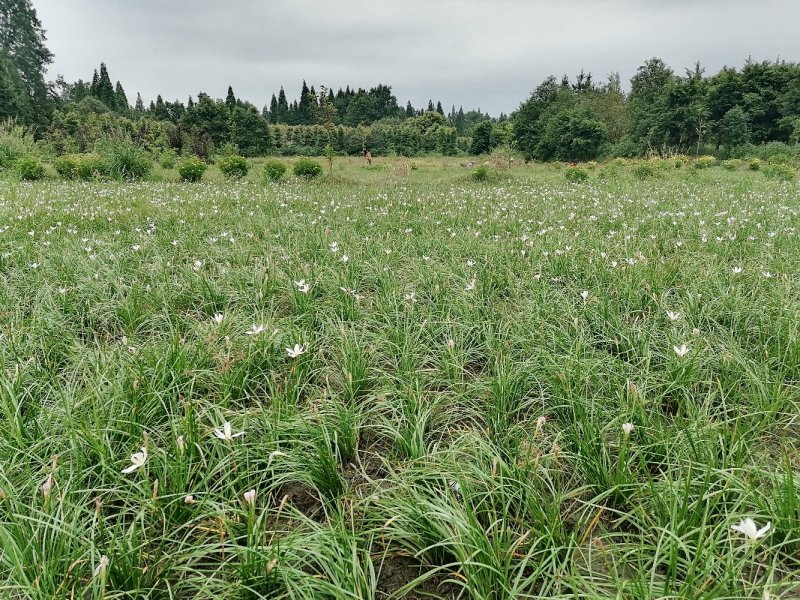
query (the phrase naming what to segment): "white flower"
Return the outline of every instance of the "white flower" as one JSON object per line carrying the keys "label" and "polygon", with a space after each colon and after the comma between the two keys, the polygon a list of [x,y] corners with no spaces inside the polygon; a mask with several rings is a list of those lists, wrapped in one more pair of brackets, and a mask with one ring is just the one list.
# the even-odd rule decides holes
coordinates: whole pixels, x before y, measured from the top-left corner
{"label": "white flower", "polygon": [[294,358],[298,357],[306,352],[306,347],[299,344],[295,344],[293,348],[286,348],[287,353],[289,357]]}
{"label": "white flower", "polygon": [[31,269],[38,269],[38,268],[40,265],[40,263],[36,262],[34,262],[29,265]]}
{"label": "white flower", "polygon": [[589,292],[585,290],[580,293],[581,298],[585,301],[587,300],[589,296]]}
{"label": "white flower", "polygon": [[224,319],[224,314],[222,313],[215,313],[212,318],[213,322],[218,325],[222,323]]}
{"label": "white flower", "polygon": [[465,291],[471,291],[475,289],[476,285],[476,279],[473,277],[470,281],[465,288]]}
{"label": "white flower", "polygon": [[93,573],[93,577],[102,576],[106,571],[110,562],[108,557],[106,555],[102,555],[100,558],[98,563]]}
{"label": "white flower", "polygon": [[262,333],[266,330],[266,326],[262,324],[254,324],[251,329],[251,330],[245,332],[246,335],[258,335]]}
{"label": "white flower", "polygon": [[302,279],[298,281],[294,281],[294,283],[297,287],[300,292],[305,294],[309,292],[311,288],[310,284],[309,284],[304,280]]}
{"label": "white flower", "polygon": [[624,434],[626,437],[630,435],[634,428],[634,424],[627,422],[622,425],[622,429]]}
{"label": "white flower", "polygon": [[669,320],[674,321],[678,320],[682,317],[680,312],[667,310],[666,314],[669,319]]}
{"label": "white flower", "polygon": [[537,418],[536,425],[536,429],[537,431],[541,429],[546,423],[547,419],[546,416],[542,415]]}
{"label": "white flower", "polygon": [[254,489],[252,489],[246,492],[245,492],[243,496],[246,503],[252,505],[253,505],[255,501],[256,493]]}
{"label": "white flower", "polygon": [[195,503],[194,497],[191,495],[186,495],[184,499],[184,503],[188,505],[191,505]]}
{"label": "white flower", "polygon": [[455,343],[453,339],[452,338],[448,338],[447,342],[446,342],[448,349],[452,350],[455,346]]}
{"label": "white flower", "polygon": [[768,522],[765,526],[760,529],[758,529],[756,524],[753,519],[748,517],[743,520],[738,524],[731,527],[731,529],[739,532],[743,534],[752,541],[754,541],[764,536],[771,528],[771,522]]}
{"label": "white flower", "polygon": [[141,447],[141,452],[131,454],[130,459],[132,464],[128,467],[122,470],[122,474],[129,474],[133,472],[143,466],[146,462],[148,456],[147,449],[145,446]]}
{"label": "white flower", "polygon": [[43,495],[45,499],[48,498],[51,492],[53,484],[53,477],[51,473],[43,483],[40,488]]}
{"label": "white flower", "polygon": [[178,448],[181,453],[185,450],[185,440],[183,435],[181,435],[177,437],[176,443]]}
{"label": "white flower", "polygon": [[193,269],[196,271],[200,270],[204,264],[203,261],[198,259],[193,262]]}
{"label": "white flower", "polygon": [[340,258],[340,261],[343,263],[347,263],[349,260],[349,256],[345,254]]}
{"label": "white flower", "polygon": [[739,266],[736,266],[731,269],[731,270],[733,274],[739,274],[743,272],[743,268]]}
{"label": "white flower", "polygon": [[685,344],[681,344],[681,346],[673,346],[673,349],[676,354],[680,357],[682,357],[686,355],[690,352],[690,348]]}
{"label": "white flower", "polygon": [[66,294],[66,293],[68,290],[68,288],[64,287],[59,287],[58,289],[58,293],[62,295]]}
{"label": "white flower", "polygon": [[243,431],[233,434],[232,429],[230,422],[226,421],[225,420],[222,430],[216,428],[214,431],[215,436],[222,440],[231,441],[235,438],[240,437],[246,433]]}
{"label": "white flower", "polygon": [[141,247],[140,245],[136,244],[135,244],[131,246],[131,249],[134,251],[138,251]]}

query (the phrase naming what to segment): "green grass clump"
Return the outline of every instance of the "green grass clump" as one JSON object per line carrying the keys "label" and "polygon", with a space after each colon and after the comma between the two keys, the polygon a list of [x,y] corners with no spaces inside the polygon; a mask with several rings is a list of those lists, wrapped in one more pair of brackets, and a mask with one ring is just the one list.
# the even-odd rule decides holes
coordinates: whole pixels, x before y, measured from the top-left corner
{"label": "green grass clump", "polygon": [[424,156],[414,177],[398,178],[388,157],[386,172],[364,170],[363,159],[336,158],[338,183],[261,185],[262,160],[242,182],[227,180],[214,168],[200,187],[165,181],[0,180],[0,596],[11,598],[167,598],[386,599],[765,598],[797,598],[800,569],[800,328],[797,283],[800,221],[795,186],[742,169],[693,174],[671,168],[640,182],[622,166],[605,166],[585,185],[572,185],[550,165],[513,165],[494,185],[475,185],[455,160]]}

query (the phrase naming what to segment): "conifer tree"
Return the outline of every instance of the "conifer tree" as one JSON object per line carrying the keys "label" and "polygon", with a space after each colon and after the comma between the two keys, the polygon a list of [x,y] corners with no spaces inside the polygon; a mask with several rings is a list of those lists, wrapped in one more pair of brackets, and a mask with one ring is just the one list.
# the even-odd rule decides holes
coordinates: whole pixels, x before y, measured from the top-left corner
{"label": "conifer tree", "polygon": [[438,101],[436,107],[436,112],[444,116],[444,113],[441,101]]}
{"label": "conifer tree", "polygon": [[277,122],[278,110],[278,100],[273,92],[270,102],[269,110],[267,115],[270,123],[274,124]]}
{"label": "conifer tree", "polygon": [[428,112],[434,112],[435,110],[432,100],[429,100],[428,106],[427,109]]}
{"label": "conifer tree", "polygon": [[144,104],[140,93],[137,92],[137,97],[135,105],[134,110],[137,114],[142,114],[146,111],[145,110]]}
{"label": "conifer tree", "polygon": [[233,91],[232,86],[229,86],[228,89],[226,98],[225,103],[227,107],[231,109],[236,106],[236,98]]}
{"label": "conifer tree", "polygon": [[130,108],[125,92],[120,82],[117,80],[115,88],[115,98],[117,110],[124,112],[128,112]]}
{"label": "conifer tree", "polygon": [[95,93],[95,97],[108,107],[112,111],[116,110],[116,97],[114,92],[114,88],[112,83],[105,63],[101,63],[99,77]]}
{"label": "conifer tree", "polygon": [[275,119],[275,123],[279,123],[284,124],[288,123],[288,119],[289,107],[285,93],[284,89],[282,86],[279,92],[277,108],[278,108]]}

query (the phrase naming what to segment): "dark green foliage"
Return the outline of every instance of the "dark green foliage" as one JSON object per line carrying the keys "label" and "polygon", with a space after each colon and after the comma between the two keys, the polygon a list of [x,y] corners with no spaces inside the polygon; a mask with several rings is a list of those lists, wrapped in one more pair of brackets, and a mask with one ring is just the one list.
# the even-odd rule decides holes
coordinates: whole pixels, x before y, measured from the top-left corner
{"label": "dark green foliage", "polygon": [[574,183],[579,183],[584,181],[588,179],[589,175],[587,171],[581,168],[575,167],[571,167],[565,170],[565,177],[567,181]]}
{"label": "dark green foliage", "polygon": [[230,122],[230,141],[239,148],[240,152],[246,156],[259,156],[267,154],[271,147],[271,137],[267,120],[252,107],[237,106],[231,111]]}
{"label": "dark green foliage", "polygon": [[[52,104],[44,78],[45,69],[52,61],[53,56],[45,45],[45,33],[30,0],[3,0],[0,4],[0,101],[0,117],[13,116],[22,124],[43,127],[47,125],[52,111]],[[7,115],[13,108],[19,112]]]}
{"label": "dark green foliage", "polygon": [[313,179],[321,175],[323,170],[321,165],[316,161],[309,159],[300,159],[293,164],[293,172],[295,176],[309,180]]}
{"label": "dark green foliage", "polygon": [[581,161],[593,160],[599,156],[604,145],[607,141],[607,131],[605,125],[587,110],[578,108],[559,111],[546,119],[542,124],[543,128],[536,151],[536,157],[542,160]]}
{"label": "dark green foliage", "polygon": [[152,167],[152,161],[150,156],[144,149],[129,138],[124,136],[114,136],[102,140],[98,145],[98,149],[106,166],[106,172],[109,177],[122,180],[139,180],[148,174]]}
{"label": "dark green foliage", "polygon": [[276,182],[280,181],[283,177],[287,169],[286,165],[277,161],[268,161],[264,167],[264,178],[269,181]]}
{"label": "dark green foliage", "polygon": [[15,172],[21,180],[32,181],[43,179],[45,175],[45,170],[43,165],[37,157],[30,155],[15,160],[14,167]]}
{"label": "dark green foliage", "polygon": [[231,156],[226,156],[217,161],[217,165],[221,172],[227,177],[238,178],[244,177],[248,171],[248,165],[247,161],[244,157],[235,155]]}
{"label": "dark green foliage", "polygon": [[192,182],[200,181],[207,168],[207,164],[197,157],[192,156],[181,161],[178,165],[177,169],[180,177],[183,181]]}
{"label": "dark green foliage", "polygon": [[485,120],[480,123],[473,129],[472,136],[472,141],[470,149],[470,154],[478,155],[488,153],[493,149],[491,137],[492,131],[492,122],[489,120]]}

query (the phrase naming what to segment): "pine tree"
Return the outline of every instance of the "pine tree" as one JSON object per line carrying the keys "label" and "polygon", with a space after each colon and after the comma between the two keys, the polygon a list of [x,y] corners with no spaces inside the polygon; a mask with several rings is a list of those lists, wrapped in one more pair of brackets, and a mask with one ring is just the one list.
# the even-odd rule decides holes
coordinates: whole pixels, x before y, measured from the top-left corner
{"label": "pine tree", "polygon": [[435,110],[432,100],[429,100],[427,111],[430,112],[434,112]]}
{"label": "pine tree", "polygon": [[406,118],[410,118],[415,116],[416,112],[412,105],[410,99],[407,103],[406,109],[405,110],[405,114]]}
{"label": "pine tree", "polygon": [[99,77],[97,69],[95,69],[90,87],[90,95],[97,98],[97,93],[99,82]]}
{"label": "pine tree", "polygon": [[270,123],[274,124],[277,122],[278,110],[278,100],[273,92],[270,102],[268,117]]}
{"label": "pine tree", "polygon": [[302,85],[300,98],[298,105],[298,111],[296,115],[297,120],[297,124],[311,124],[312,120],[311,103],[312,103],[311,92],[308,87],[305,80],[304,80]]}
{"label": "pine tree", "polygon": [[195,104],[195,103],[191,95],[188,97],[187,106],[187,110],[194,108]]}
{"label": "pine tree", "polygon": [[285,93],[284,89],[285,88],[281,87],[278,98],[278,108],[275,119],[275,123],[285,124],[288,123],[288,119],[289,107]]}
{"label": "pine tree", "polygon": [[233,91],[232,86],[229,86],[228,89],[226,98],[225,103],[227,107],[231,109],[236,106],[236,98]]}
{"label": "pine tree", "polygon": [[145,110],[144,104],[140,93],[137,92],[137,97],[135,105],[134,110],[137,114],[142,114],[146,111]]}
{"label": "pine tree", "polygon": [[120,82],[117,80],[115,88],[115,97],[117,110],[127,113],[130,109],[126,94]]}
{"label": "pine tree", "polygon": [[112,83],[105,63],[101,63],[99,78],[94,96],[108,107],[112,111],[116,110],[116,97],[114,92],[114,88]]}
{"label": "pine tree", "polygon": [[436,112],[444,116],[444,113],[441,101],[438,101],[436,107]]}

